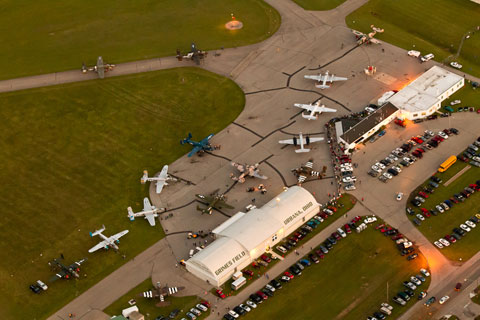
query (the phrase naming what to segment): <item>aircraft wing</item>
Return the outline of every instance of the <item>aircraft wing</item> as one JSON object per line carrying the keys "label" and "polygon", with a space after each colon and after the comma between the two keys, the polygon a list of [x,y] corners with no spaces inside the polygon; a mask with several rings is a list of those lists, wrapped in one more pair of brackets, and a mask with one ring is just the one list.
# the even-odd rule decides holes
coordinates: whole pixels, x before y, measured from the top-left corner
{"label": "aircraft wing", "polygon": [[306,79],[309,79],[317,81],[322,81],[324,80],[324,76],[322,75],[304,75],[305,80]]}
{"label": "aircraft wing", "polygon": [[267,177],[258,173],[258,171],[254,171],[253,176],[260,179],[267,179]]}
{"label": "aircraft wing", "polygon": [[289,139],[285,140],[280,140],[279,143],[282,144],[295,144],[294,139]]}
{"label": "aircraft wing", "polygon": [[145,217],[151,226],[155,226],[155,215],[152,213],[148,213],[150,214],[145,214]]}
{"label": "aircraft wing", "polygon": [[344,81],[348,80],[348,78],[342,77],[333,76],[329,78],[328,81]]}
{"label": "aircraft wing", "polygon": [[214,200],[213,196],[205,195],[203,195],[197,194],[196,197],[203,201],[200,202],[210,203]]}
{"label": "aircraft wing", "polygon": [[295,103],[294,106],[301,108],[310,112],[314,111],[314,106],[310,104],[303,104]]}
{"label": "aircraft wing", "polygon": [[214,207],[216,208],[223,209],[221,208],[233,209],[234,207],[228,204],[224,201],[222,200],[218,200],[218,201],[215,205]]}
{"label": "aircraft wing", "polygon": [[199,144],[206,145],[208,144],[210,139],[212,138],[214,134],[211,134],[205,138],[199,142],[201,143]]}
{"label": "aircraft wing", "polygon": [[165,180],[160,180],[156,182],[156,193],[159,194],[160,194],[163,189],[163,188],[165,184]]}
{"label": "aircraft wing", "polygon": [[116,241],[129,232],[129,230],[125,230],[123,231],[122,231],[110,237],[111,240]]}
{"label": "aircraft wing", "polygon": [[148,198],[146,196],[144,199],[144,204],[143,211],[148,211],[152,210],[152,206]]}
{"label": "aircraft wing", "polygon": [[337,112],[337,110],[335,109],[324,107],[318,107],[318,106],[313,110],[316,112],[321,112],[319,113],[326,112]]}
{"label": "aircraft wing", "polygon": [[380,44],[382,43],[378,40],[374,38],[370,38],[369,41],[372,43],[376,44]]}
{"label": "aircraft wing", "polygon": [[160,174],[159,177],[160,178],[165,179],[167,178],[168,166],[169,165],[165,165],[162,169]]}
{"label": "aircraft wing", "polygon": [[190,152],[188,155],[188,157],[191,157],[192,156],[201,150],[202,150],[202,147],[198,146],[195,146]]}
{"label": "aircraft wing", "polygon": [[102,248],[104,248],[109,244],[106,240],[102,241],[87,251],[90,253],[92,253]]}
{"label": "aircraft wing", "polygon": [[314,138],[309,138],[310,143],[322,141],[324,140],[324,138],[318,137],[312,137]]}

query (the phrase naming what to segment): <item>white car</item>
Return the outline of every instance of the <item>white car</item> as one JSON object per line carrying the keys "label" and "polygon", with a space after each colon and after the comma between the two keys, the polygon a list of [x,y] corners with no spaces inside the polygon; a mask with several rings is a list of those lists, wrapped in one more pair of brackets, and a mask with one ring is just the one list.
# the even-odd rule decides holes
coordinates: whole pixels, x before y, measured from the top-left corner
{"label": "white car", "polygon": [[444,210],[442,206],[438,205],[437,204],[435,208],[441,213],[444,213]]}
{"label": "white car", "polygon": [[37,280],[37,284],[42,290],[46,291],[48,288],[48,287],[45,283],[40,280]]}
{"label": "white car", "polygon": [[376,166],[377,165],[374,165],[370,168],[374,171],[380,173],[382,172],[382,169],[381,168]]}
{"label": "white car", "polygon": [[457,62],[451,62],[450,65],[455,68],[460,69],[463,67],[462,65]]}
{"label": "white car", "polygon": [[387,178],[388,179],[392,179],[393,177],[390,173],[386,172],[382,174],[384,175],[383,176]]}
{"label": "white car", "polygon": [[341,164],[340,167],[343,168],[347,168],[351,169],[353,168],[351,164],[349,163],[343,163],[345,164]]}
{"label": "white car", "polygon": [[[258,306],[252,301],[250,300],[247,300],[246,303],[248,306],[254,309]],[[289,279],[291,278],[284,276],[285,277]]]}
{"label": "white car", "polygon": [[434,244],[437,248],[442,249],[444,247],[439,241],[435,241]]}
{"label": "white car", "polygon": [[347,185],[343,188],[347,191],[355,190],[356,188],[353,184],[349,184]]}
{"label": "white car", "polygon": [[440,204],[445,210],[446,211],[447,211],[451,208],[446,204],[444,203],[440,203]]}
{"label": "white car", "polygon": [[268,284],[264,287],[267,289],[271,291],[271,292],[275,292],[276,290],[274,287],[269,284]]}
{"label": "white car", "polygon": [[374,165],[382,169],[383,170],[387,167],[383,164],[379,162],[378,162]]}
{"label": "white car", "polygon": [[411,289],[412,290],[416,290],[417,287],[412,283],[410,282],[404,282],[404,286]]}
{"label": "white car", "polygon": [[422,268],[421,270],[420,268],[420,272],[426,277],[429,277],[430,275],[430,274],[427,269]]}
{"label": "white car", "polygon": [[241,304],[238,306],[247,312],[250,312],[251,310],[252,309],[248,306],[244,304]]}
{"label": "white car", "polygon": [[455,100],[451,102],[450,101],[450,105],[453,105],[451,106],[456,105],[461,103],[461,100]]}
{"label": "white car", "polygon": [[430,53],[424,56],[421,56],[420,58],[422,62],[426,62],[434,58],[434,54]]}
{"label": "white car", "polygon": [[376,110],[372,108],[367,106],[365,109],[365,111],[368,111],[366,112],[371,113],[375,111]]}
{"label": "white car", "polygon": [[240,317],[239,316],[235,311],[231,310],[227,312],[229,313],[227,314],[229,314],[233,317],[236,318]]}
{"label": "white car", "polygon": [[444,304],[449,298],[449,296],[447,295],[445,296],[444,296],[439,300],[439,304]]}
{"label": "white car", "polygon": [[471,227],[470,229],[467,225],[464,224],[461,224],[460,227],[462,229],[466,231],[466,232],[470,232],[471,231]]}
{"label": "white car", "polygon": [[417,58],[420,57],[421,53],[420,51],[412,50],[408,51],[407,53],[409,56]]}
{"label": "white car", "polygon": [[384,307],[388,309],[389,310],[393,310],[393,307],[387,303],[383,303],[382,302],[381,307]]}
{"label": "white car", "polygon": [[424,216],[420,214],[416,214],[416,216],[419,220],[424,221],[425,220]]}
{"label": "white car", "polygon": [[398,201],[402,200],[403,196],[403,194],[404,193],[401,192],[397,193],[396,200]]}
{"label": "white car", "polygon": [[347,183],[357,182],[355,181],[357,180],[355,176],[350,176],[352,177],[346,177],[342,178],[342,182]]}
{"label": "white car", "polygon": [[464,223],[471,228],[475,228],[476,226],[476,224],[469,220],[468,220]]}
{"label": "white car", "polygon": [[[289,282],[290,281],[290,277],[284,276],[282,276],[281,279],[282,281]],[[248,300],[247,303],[248,305]]]}
{"label": "white car", "polygon": [[447,139],[448,139],[448,135],[446,134],[442,131],[440,131],[439,133],[438,131],[438,136],[439,134],[442,138]]}
{"label": "white car", "polygon": [[208,308],[205,306],[201,304],[197,304],[195,307],[200,310],[204,312],[208,311]]}
{"label": "white car", "polygon": [[414,276],[411,276],[410,281],[411,279],[411,283],[412,281],[415,285],[420,286],[422,283],[419,279]]}
{"label": "white car", "polygon": [[402,172],[401,168],[398,166],[394,166],[391,168],[399,173]]}
{"label": "white car", "polygon": [[347,236],[347,235],[343,229],[339,228],[337,229],[338,235],[339,233],[341,237],[344,238]]}
{"label": "white car", "polygon": [[450,242],[443,238],[440,238],[439,241],[446,247],[448,247],[450,244]]}
{"label": "white car", "polygon": [[392,153],[393,154],[391,154],[388,156],[386,157],[392,159],[393,161],[397,161],[398,159],[398,157]]}

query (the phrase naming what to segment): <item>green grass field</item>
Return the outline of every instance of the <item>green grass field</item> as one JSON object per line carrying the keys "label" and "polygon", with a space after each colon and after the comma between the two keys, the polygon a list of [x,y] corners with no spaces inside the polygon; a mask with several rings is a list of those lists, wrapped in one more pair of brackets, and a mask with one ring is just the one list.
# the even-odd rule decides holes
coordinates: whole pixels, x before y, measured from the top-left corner
{"label": "green grass field", "polygon": [[[390,300],[399,291],[404,289],[402,282],[419,273],[419,269],[427,266],[426,259],[421,255],[416,260],[408,261],[398,253],[394,242],[372,227],[359,234],[353,232],[346,239],[342,239],[335,247],[320,263],[306,268],[299,277],[296,277],[255,310],[244,318],[249,319],[356,319],[365,318],[378,310],[381,303],[386,301],[394,307],[393,318],[403,312],[416,301],[416,297],[412,298],[407,306],[401,307]],[[417,289],[416,293],[427,289],[429,281]],[[387,297],[387,282],[388,284],[388,300]]]}
{"label": "green grass field", "polygon": [[[176,309],[180,310],[179,316],[177,318],[185,317],[186,312],[203,300],[195,296],[177,297],[173,296],[171,297],[167,297],[165,301],[171,301],[170,305],[163,307],[157,307],[156,304],[160,301],[157,299],[146,299],[140,296],[142,293],[153,288],[151,279],[149,278],[127,293],[105,309],[103,311],[111,316],[120,315],[122,310],[129,307],[128,301],[135,298],[136,304],[135,304],[139,309],[140,313],[146,316],[146,319],[150,319],[152,320],[161,315],[168,317],[169,313]],[[198,319],[204,319],[210,312],[209,310],[207,313],[203,313]]]}
{"label": "green grass field", "polygon": [[475,289],[477,293],[473,298],[470,299],[475,303],[480,305],[480,286]]}
{"label": "green grass field", "polygon": [[[463,107],[467,106],[472,107],[476,110],[480,110],[480,89],[473,89],[470,83],[465,83],[465,86],[454,94],[448,99],[443,102],[442,106],[450,106],[450,102],[456,100],[461,100],[460,104],[453,106],[451,106],[456,113],[458,111],[458,107],[462,106]],[[448,112],[442,107],[439,111],[444,112]]]}
{"label": "green grass field", "polygon": [[321,11],[326,10],[330,10],[335,8],[344,2],[346,1],[344,0],[293,0],[293,1],[306,10],[317,10]]}
{"label": "green grass field", "polygon": [[[1,163],[0,182],[4,187],[0,202],[3,212],[1,216],[0,252],[0,305],[4,306],[2,313],[3,319],[39,319],[44,318],[164,236],[160,225],[152,229],[144,219],[133,222],[128,221],[126,208],[141,209],[143,198],[148,195],[148,185],[140,185],[140,178],[144,169],[148,169],[151,175],[189,151],[189,147],[180,145],[179,141],[190,131],[197,140],[221,130],[237,117],[244,107],[245,99],[242,91],[232,80],[195,68],[180,68],[10,93],[0,95],[0,116],[2,120],[0,150]],[[47,280],[52,275],[46,262],[64,253],[67,262],[84,257],[89,257],[81,271],[89,276],[79,281],[56,281],[47,292],[34,296],[27,286],[38,279]],[[103,223],[107,226],[107,235],[129,228],[130,232],[120,242],[120,251],[128,257],[124,261],[118,253],[101,251],[89,255],[87,250],[100,240],[89,238],[88,232],[100,228]]]}
{"label": "green grass field", "polygon": [[[432,243],[448,234],[451,234],[453,228],[457,227],[479,211],[480,193],[476,192],[462,203],[455,204],[452,208],[444,213],[439,213],[438,216],[432,216],[426,219],[418,228]],[[457,160],[457,162],[453,165],[444,173],[437,173],[434,175],[443,180],[442,184],[429,197],[422,206],[428,210],[433,209],[438,204],[458,193],[470,184],[480,179],[480,168],[473,166],[450,184],[446,188],[443,184],[466,166],[467,164],[461,161]],[[448,259],[458,261],[465,261],[477,253],[480,243],[480,228],[478,227],[473,229],[465,236],[454,244],[440,250]],[[410,204],[411,198],[415,196],[421,187],[429,183],[426,181],[410,195],[408,205],[413,208]],[[414,216],[408,215],[409,219],[413,220]],[[417,214],[421,211],[418,209],[414,209]]]}
{"label": "green grass field", "polygon": [[[174,0],[152,1],[147,0],[127,1],[99,1],[89,0],[83,1],[67,0],[60,2],[50,0],[2,1],[2,10],[0,46],[2,49],[0,53],[0,79],[4,79],[80,68],[83,62],[93,66],[98,55],[103,56],[105,62],[116,64],[123,62],[165,56],[174,56],[177,48],[188,50],[193,40],[200,49],[207,50],[247,45],[261,41],[272,35],[280,27],[280,16],[278,12],[261,0]],[[231,19],[231,13],[244,24],[244,28],[236,31],[226,30],[223,25]]]}
{"label": "green grass field", "polygon": [[475,28],[479,25],[480,17],[480,6],[472,1],[462,0],[425,0],[421,1],[411,0],[398,1],[394,0],[370,0],[369,2],[346,17],[346,22],[349,27],[364,32],[369,32],[372,24],[378,27],[384,28],[385,32],[376,36],[377,38],[408,50],[418,50],[424,54],[434,53],[436,60],[441,62],[456,53],[463,37],[468,31],[472,32],[469,39],[465,39],[459,58],[445,61],[457,61],[463,65],[463,71],[476,76],[480,76],[480,33]]}

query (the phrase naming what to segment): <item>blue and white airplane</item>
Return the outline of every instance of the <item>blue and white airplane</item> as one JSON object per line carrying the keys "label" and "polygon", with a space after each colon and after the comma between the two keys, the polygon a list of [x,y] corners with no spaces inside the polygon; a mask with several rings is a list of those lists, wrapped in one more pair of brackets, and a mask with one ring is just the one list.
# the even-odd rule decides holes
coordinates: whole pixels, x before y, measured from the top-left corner
{"label": "blue and white airplane", "polygon": [[189,133],[187,137],[179,142],[183,145],[187,143],[193,146],[195,146],[194,147],[188,155],[189,158],[200,151],[211,151],[214,149],[213,148],[210,144],[209,140],[215,135],[211,134],[199,142],[193,141],[191,139],[193,134]]}

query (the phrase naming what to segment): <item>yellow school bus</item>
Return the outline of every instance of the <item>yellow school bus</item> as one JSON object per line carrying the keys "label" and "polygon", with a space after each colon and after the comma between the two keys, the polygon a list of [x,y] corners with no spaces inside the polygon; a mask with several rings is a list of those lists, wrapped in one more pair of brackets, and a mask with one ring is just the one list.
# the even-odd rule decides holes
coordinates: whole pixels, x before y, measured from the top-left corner
{"label": "yellow school bus", "polygon": [[456,162],[457,158],[457,157],[453,155],[451,156],[441,164],[438,170],[438,172],[444,172],[452,165]]}

